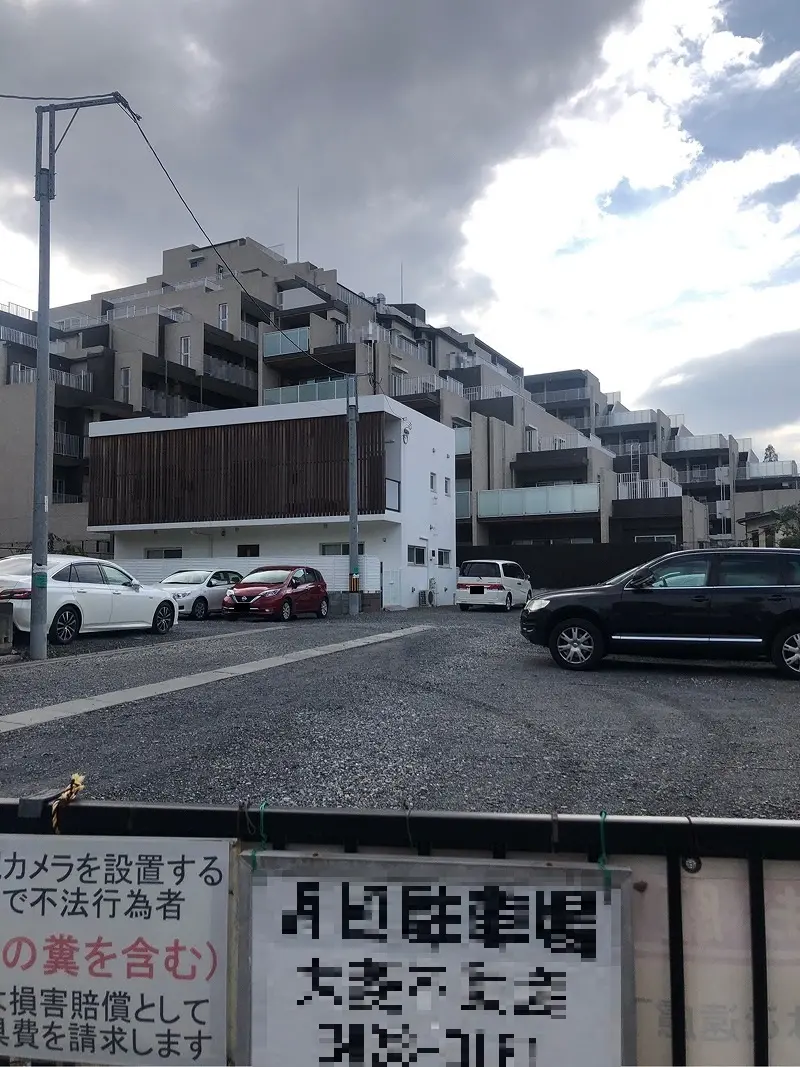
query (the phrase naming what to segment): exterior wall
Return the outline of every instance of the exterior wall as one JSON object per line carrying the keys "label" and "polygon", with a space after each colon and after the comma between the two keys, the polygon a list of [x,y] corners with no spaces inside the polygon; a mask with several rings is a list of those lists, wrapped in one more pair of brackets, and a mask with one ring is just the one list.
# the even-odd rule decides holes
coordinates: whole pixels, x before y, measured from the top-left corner
{"label": "exterior wall", "polygon": [[[735,499],[736,517],[737,523],[748,515],[768,512],[800,503],[800,489],[780,489],[776,488],[747,492],[737,492]],[[743,527],[739,525],[737,535],[739,535]]]}
{"label": "exterior wall", "polygon": [[691,497],[684,495],[682,499],[683,546],[687,548],[696,548],[708,542],[709,536],[709,510],[707,506]]}

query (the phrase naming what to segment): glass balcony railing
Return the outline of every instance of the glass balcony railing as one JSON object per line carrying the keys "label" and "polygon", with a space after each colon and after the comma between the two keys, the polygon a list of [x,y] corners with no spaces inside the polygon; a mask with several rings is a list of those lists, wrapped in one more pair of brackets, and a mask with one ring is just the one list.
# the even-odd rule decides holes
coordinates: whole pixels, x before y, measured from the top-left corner
{"label": "glass balcony railing", "polygon": [[574,388],[565,390],[548,390],[531,392],[531,397],[533,401],[540,405],[544,404],[575,401],[588,400],[592,397],[589,390],[582,388]]}
{"label": "glass balcony railing", "polygon": [[310,328],[306,326],[283,331],[268,332],[263,335],[262,348],[262,354],[266,358],[282,355],[289,355],[301,353],[307,353],[310,349]]}
{"label": "glass balcony railing", "polygon": [[243,320],[241,323],[241,339],[249,341],[257,344],[259,339],[259,331],[257,326]]}
{"label": "glass balcony railing", "polygon": [[589,514],[599,512],[600,500],[598,483],[496,490],[483,490],[478,492],[478,519],[484,519],[548,515],[553,514]]}
{"label": "glass balcony railing", "polygon": [[455,494],[455,515],[456,519],[467,519],[471,518],[472,510],[471,504],[472,498],[472,492],[468,490],[466,491],[457,491]]}
{"label": "glass balcony railing", "polygon": [[88,437],[55,431],[53,437],[53,451],[55,455],[74,458],[83,458],[88,452]]}
{"label": "glass balcony railing", "polygon": [[400,481],[388,478],[385,480],[386,486],[386,510],[391,511],[400,511]]}
{"label": "glass balcony railing", "polygon": [[471,426],[463,426],[455,428],[455,454],[460,455],[469,454],[471,450]]}
{"label": "glass balcony railing", "polygon": [[346,399],[347,393],[347,383],[346,378],[323,381],[305,383],[301,385],[267,388],[263,390],[262,404],[269,405],[295,403],[322,400]]}
{"label": "glass balcony railing", "polygon": [[204,368],[206,375],[232,383],[238,384],[254,390],[258,388],[258,375],[256,371],[207,355],[204,361]]}

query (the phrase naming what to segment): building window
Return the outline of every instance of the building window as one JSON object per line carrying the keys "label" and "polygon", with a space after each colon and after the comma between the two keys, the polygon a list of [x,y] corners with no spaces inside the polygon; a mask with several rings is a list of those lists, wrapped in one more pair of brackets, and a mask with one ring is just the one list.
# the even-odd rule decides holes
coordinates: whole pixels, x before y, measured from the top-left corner
{"label": "building window", "polygon": [[241,544],[237,546],[237,555],[239,558],[246,557],[258,557],[260,554],[260,544]]}
{"label": "building window", "polygon": [[635,535],[635,543],[662,543],[676,545],[676,535],[672,534],[664,534],[660,535]]}
{"label": "building window", "polygon": [[177,559],[182,558],[182,548],[155,548],[153,549],[146,549],[145,554],[145,559],[151,560],[164,559]]}
{"label": "building window", "polygon": [[430,472],[430,490],[435,493],[437,489],[437,476],[434,472]]}
{"label": "building window", "polygon": [[220,303],[218,310],[218,325],[220,330],[227,332],[228,330],[228,303]]}
{"label": "building window", "polygon": [[191,336],[180,336],[179,355],[179,361],[181,365],[188,366],[190,362],[191,350]]}
{"label": "building window", "polygon": [[435,368],[436,366],[435,341],[433,339],[429,339],[424,343],[426,347],[426,358],[428,365]]}
{"label": "building window", "polygon": [[[335,542],[333,543],[324,543],[320,545],[320,555],[325,556],[349,556],[349,542]],[[364,542],[358,542],[358,555],[364,555],[365,551]]]}
{"label": "building window", "polygon": [[412,565],[422,566],[426,565],[426,549],[422,546],[408,545],[408,563]]}
{"label": "building window", "polygon": [[189,260],[189,266],[193,269],[199,266],[202,261],[202,258],[195,258]]}
{"label": "building window", "polygon": [[451,551],[439,549],[438,552],[438,566],[449,568],[451,565]]}
{"label": "building window", "polygon": [[444,477],[444,492],[446,496],[451,496],[451,479],[448,477]]}
{"label": "building window", "polygon": [[122,403],[129,404],[130,402],[130,367],[120,367],[120,398]]}

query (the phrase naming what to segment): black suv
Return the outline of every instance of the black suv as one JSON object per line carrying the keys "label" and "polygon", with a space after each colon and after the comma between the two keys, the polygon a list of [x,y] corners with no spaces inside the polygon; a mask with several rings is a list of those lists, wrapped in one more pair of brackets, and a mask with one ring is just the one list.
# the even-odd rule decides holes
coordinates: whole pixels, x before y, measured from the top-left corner
{"label": "black suv", "polygon": [[520,622],[522,635],[530,642],[549,648],[555,662],[567,670],[593,670],[609,652],[668,657],[688,652],[707,658],[769,657],[783,674],[800,681],[800,550],[751,548],[677,552],[666,555],[595,586],[541,593],[523,608]]}

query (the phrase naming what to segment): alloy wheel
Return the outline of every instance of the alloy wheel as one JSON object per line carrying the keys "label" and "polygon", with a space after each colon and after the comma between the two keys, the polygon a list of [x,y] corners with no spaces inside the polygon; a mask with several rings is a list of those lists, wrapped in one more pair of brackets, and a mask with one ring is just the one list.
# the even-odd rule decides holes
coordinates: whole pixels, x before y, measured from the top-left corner
{"label": "alloy wheel", "polygon": [[78,621],[76,613],[70,609],[65,609],[60,612],[55,621],[55,632],[58,643],[63,644],[71,643],[77,635],[78,627]]}
{"label": "alloy wheel", "polygon": [[155,627],[158,633],[163,635],[170,631],[173,621],[173,615],[172,610],[167,604],[161,604],[156,612],[155,623]]}
{"label": "alloy wheel", "polygon": [[788,635],[785,640],[782,647],[781,653],[783,660],[786,665],[792,672],[800,674],[800,631]]}
{"label": "alloy wheel", "polygon": [[577,626],[569,626],[558,635],[557,644],[558,655],[567,663],[585,663],[590,659],[594,651],[594,641],[592,636],[587,630]]}

